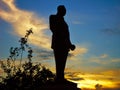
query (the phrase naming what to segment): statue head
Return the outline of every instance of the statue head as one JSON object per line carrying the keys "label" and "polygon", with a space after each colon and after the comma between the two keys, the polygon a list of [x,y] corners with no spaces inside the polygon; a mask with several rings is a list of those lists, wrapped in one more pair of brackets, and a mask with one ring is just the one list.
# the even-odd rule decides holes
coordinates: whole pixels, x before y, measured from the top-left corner
{"label": "statue head", "polygon": [[57,15],[64,16],[65,16],[66,13],[66,9],[64,5],[59,5],[57,8]]}

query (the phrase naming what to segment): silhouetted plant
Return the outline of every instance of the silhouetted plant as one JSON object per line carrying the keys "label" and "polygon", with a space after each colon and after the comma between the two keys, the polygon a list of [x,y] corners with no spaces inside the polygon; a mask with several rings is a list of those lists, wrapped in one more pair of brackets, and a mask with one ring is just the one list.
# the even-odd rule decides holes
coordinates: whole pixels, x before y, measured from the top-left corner
{"label": "silhouetted plant", "polygon": [[27,44],[29,35],[34,32],[32,32],[32,27],[31,29],[27,30],[26,35],[19,40],[20,44],[20,47],[11,47],[9,52],[10,52],[9,58],[8,58],[6,62],[4,61],[5,62],[1,61],[1,67],[4,71],[7,75],[8,73],[8,76],[10,76],[14,74],[15,72],[16,74],[16,72],[17,68],[16,70],[15,60],[17,60],[20,55],[20,64],[19,65],[21,69],[22,58],[23,54],[23,51],[28,50],[28,58],[29,62],[31,62],[32,54],[33,51],[32,51],[31,47]]}
{"label": "silhouetted plant", "polygon": [[[2,82],[0,84],[0,90],[23,90],[21,89],[27,90],[32,89],[36,90],[36,86],[37,87],[39,88],[43,86],[48,82],[50,82],[54,80],[55,75],[48,69],[44,66],[43,67],[40,63],[38,64],[33,64],[32,61],[32,55],[33,51],[31,47],[27,44],[28,40],[28,36],[32,33],[33,33],[31,28],[29,31],[28,29],[26,35],[19,40],[20,44],[20,47],[14,47],[16,48],[12,47],[10,49],[10,55],[6,62],[4,61],[0,61],[1,67],[4,71],[5,74],[6,72],[6,77],[2,77]],[[28,57],[27,55],[28,61],[26,61],[26,62],[22,64],[22,59],[23,53],[27,48]],[[20,55],[20,66],[15,65],[15,61]]]}
{"label": "silhouetted plant", "polygon": [[27,30],[26,35],[19,40],[20,44],[20,48],[19,49],[21,54],[20,65],[21,66],[22,59],[23,53],[24,50],[25,52],[25,46],[28,50],[28,57],[29,61],[31,61],[32,55],[32,50],[30,46],[29,48],[29,44],[28,46],[27,42],[29,35],[33,33],[32,31],[32,27],[31,29]]}
{"label": "silhouetted plant", "polygon": [[34,64],[30,62],[26,62],[26,63],[22,65],[22,69],[24,70],[22,70],[19,68],[16,72],[15,74],[10,77],[6,77],[4,80],[4,83],[6,90],[19,90],[28,88],[30,89],[34,88],[34,90],[37,86],[39,88],[43,86],[48,82],[46,81],[54,80],[54,74],[48,69],[40,64],[32,65]]}

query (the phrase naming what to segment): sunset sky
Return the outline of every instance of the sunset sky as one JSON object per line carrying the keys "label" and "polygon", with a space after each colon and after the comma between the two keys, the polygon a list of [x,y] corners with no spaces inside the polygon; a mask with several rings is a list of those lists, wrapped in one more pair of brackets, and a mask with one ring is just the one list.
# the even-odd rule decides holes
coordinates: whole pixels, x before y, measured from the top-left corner
{"label": "sunset sky", "polygon": [[120,90],[120,34],[120,0],[0,0],[0,60],[5,60],[9,55],[9,49],[11,46],[15,47],[19,46],[19,39],[25,35],[26,31],[31,28],[33,29],[33,34],[29,38],[29,43],[32,47],[34,52],[33,56],[33,62],[39,62],[51,69],[54,73],[55,67],[54,59],[51,47],[51,37],[52,33],[50,32],[49,25],[49,16],[52,14],[56,14],[56,9],[58,5],[65,5],[67,12],[65,17],[64,17],[69,27],[71,42],[76,45],[76,51],[71,51],[67,61],[66,69],[65,74],[68,79],[74,82],[78,83],[78,87],[79,87],[83,90],[93,89],[98,90],[105,90],[105,88],[111,88],[108,90]]}

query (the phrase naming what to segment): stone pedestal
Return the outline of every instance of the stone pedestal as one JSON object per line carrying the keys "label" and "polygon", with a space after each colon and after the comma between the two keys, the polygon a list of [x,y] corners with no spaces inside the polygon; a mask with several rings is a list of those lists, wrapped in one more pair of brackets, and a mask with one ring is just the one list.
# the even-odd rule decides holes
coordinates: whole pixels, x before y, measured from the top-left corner
{"label": "stone pedestal", "polygon": [[72,82],[67,83],[65,82],[57,83],[53,82],[55,83],[49,83],[39,89],[40,90],[82,90],[79,88],[77,88],[77,84]]}

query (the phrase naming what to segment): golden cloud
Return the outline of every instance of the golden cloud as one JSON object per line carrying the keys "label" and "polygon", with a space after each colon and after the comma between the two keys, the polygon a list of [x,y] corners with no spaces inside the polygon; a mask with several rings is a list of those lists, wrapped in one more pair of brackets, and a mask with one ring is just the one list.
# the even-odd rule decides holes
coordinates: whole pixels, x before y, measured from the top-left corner
{"label": "golden cloud", "polygon": [[[84,90],[84,88],[89,88],[90,90],[93,89],[95,90],[96,87],[97,89],[96,85],[102,85],[102,88],[116,88],[120,87],[117,85],[120,83],[119,78],[119,73],[118,76],[114,76],[113,74],[110,74],[114,72],[115,71],[104,71],[106,72],[101,73],[103,72],[99,73],[86,73],[76,72],[72,72],[66,73],[66,78],[73,82],[77,83],[79,88],[82,88]],[[115,90],[117,89],[113,89]]]}
{"label": "golden cloud", "polygon": [[[48,25],[44,22],[43,18],[38,17],[40,18],[38,18],[35,14],[35,13],[28,11],[22,10],[16,7],[14,1],[15,0],[4,0],[0,1],[0,3],[5,7],[0,7],[0,18],[1,18],[7,22],[8,22],[12,25],[14,30],[13,33],[16,35],[21,37],[21,36],[25,35],[26,30],[32,28],[34,33],[31,37],[30,35],[30,43],[34,45],[40,47],[49,49],[48,48],[50,47],[50,43],[49,43],[50,41],[47,35],[44,34],[44,32],[47,28],[48,30]],[[6,7],[8,8],[3,8]]]}
{"label": "golden cloud", "polygon": [[79,45],[77,45],[75,51],[73,53],[71,50],[71,54],[75,56],[77,55],[81,55],[87,53],[88,51],[88,49],[84,47],[79,47]]}

